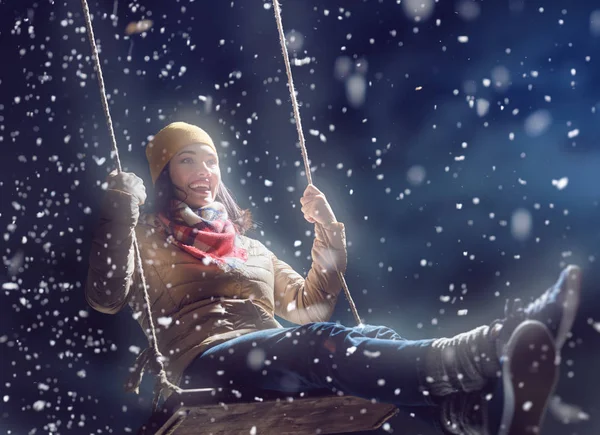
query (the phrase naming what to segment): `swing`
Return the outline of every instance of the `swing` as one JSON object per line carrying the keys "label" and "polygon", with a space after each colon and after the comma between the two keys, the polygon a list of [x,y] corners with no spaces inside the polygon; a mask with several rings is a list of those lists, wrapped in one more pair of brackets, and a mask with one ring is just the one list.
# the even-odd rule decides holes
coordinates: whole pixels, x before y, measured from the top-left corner
{"label": "swing", "polygon": [[186,435],[273,434],[305,435],[345,433],[377,429],[386,421],[399,411],[394,405],[378,403],[352,396],[335,396],[327,389],[306,395],[261,391],[260,396],[250,400],[239,399],[229,391],[223,390],[212,396],[185,393],[172,395],[138,432],[138,435],[165,435],[169,434]]}
{"label": "swing", "polygon": [[[139,429],[138,435],[187,435],[268,434],[275,433],[299,435],[344,433],[378,429],[389,419],[398,413],[396,406],[351,396],[336,395],[328,390],[294,394],[266,391],[240,394],[226,389],[215,388],[184,389],[170,382],[164,369],[163,358],[158,345],[138,242],[134,233],[133,242],[136,264],[144,292],[145,303],[151,334],[149,351],[159,367],[153,403],[153,413],[148,422]],[[312,184],[311,174],[287,49],[285,43],[279,0],[273,0],[274,12],[287,74],[289,88],[308,184]],[[117,170],[121,172],[121,165],[109,108],[87,0],[81,0],[100,90],[101,101],[111,139]],[[336,270],[356,322],[360,325],[361,321],[342,272]],[[158,403],[163,388],[173,392],[159,408]]]}

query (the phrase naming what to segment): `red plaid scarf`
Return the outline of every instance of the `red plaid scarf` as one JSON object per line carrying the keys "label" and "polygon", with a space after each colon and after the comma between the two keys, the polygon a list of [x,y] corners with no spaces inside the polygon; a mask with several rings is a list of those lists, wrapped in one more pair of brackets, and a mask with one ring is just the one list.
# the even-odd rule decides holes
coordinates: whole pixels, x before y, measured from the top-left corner
{"label": "red plaid scarf", "polygon": [[202,259],[203,263],[207,265],[214,263],[225,271],[238,267],[247,260],[247,251],[240,247],[238,235],[223,205],[217,201],[193,211],[186,203],[172,199],[171,204],[172,220],[168,219],[163,212],[158,214],[158,218],[163,224],[169,236],[167,240],[197,258]]}

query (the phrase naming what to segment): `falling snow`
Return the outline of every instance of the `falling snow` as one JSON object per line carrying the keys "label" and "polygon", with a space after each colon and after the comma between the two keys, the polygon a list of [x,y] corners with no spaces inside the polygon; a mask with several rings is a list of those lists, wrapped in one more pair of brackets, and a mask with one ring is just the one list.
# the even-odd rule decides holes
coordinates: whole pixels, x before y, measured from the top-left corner
{"label": "falling snow", "polygon": [[[348,262],[345,276],[361,315],[368,323],[385,323],[408,337],[442,336],[500,317],[505,298],[527,298],[546,288],[559,269],[572,262],[582,265],[592,295],[598,255],[598,191],[600,99],[591,85],[600,72],[593,47],[600,37],[600,10],[592,4],[534,6],[519,0],[496,5],[474,1],[405,0],[349,2],[337,6],[320,2],[283,2],[283,21],[313,183],[324,192],[339,222],[345,223]],[[0,332],[2,427],[19,434],[134,433],[149,415],[152,381],[145,376],[139,396],[120,391],[134,359],[147,347],[146,313],[141,301],[124,315],[106,315],[91,308],[84,296],[93,237],[108,186],[107,174],[117,166],[97,89],[98,84],[79,2],[0,3],[5,55],[0,77],[0,144],[3,148],[1,229],[3,242],[2,305]],[[150,194],[152,187],[144,150],[151,136],[170,121],[185,120],[205,126],[215,140],[223,180],[241,207],[250,209],[258,226],[250,234],[304,277],[312,266],[315,227],[302,219],[300,200],[307,178],[270,2],[206,2],[183,0],[173,4],[116,1],[90,4],[121,166],[141,177]],[[548,423],[557,432],[593,433],[593,393],[590,389],[600,330],[598,302],[587,296],[588,319],[579,320],[562,353],[564,377],[550,403]],[[162,339],[181,324],[177,311],[186,300],[167,282],[171,309],[153,319]],[[256,347],[245,356],[248,368],[267,371],[274,358]],[[337,350],[347,358],[367,357],[372,364],[386,359],[382,352],[352,346]],[[324,304],[307,307],[294,300],[277,308],[281,312],[311,314],[328,308]],[[331,321],[351,325],[355,321],[341,293]],[[375,377],[372,386],[401,397],[407,392],[388,379]],[[399,434],[405,426],[392,418],[379,431]],[[160,273],[170,267],[145,257],[143,266]],[[113,256],[103,259],[116,277],[120,272]],[[124,240],[125,235],[114,233],[102,242]],[[536,405],[526,400],[521,409],[529,413]],[[253,424],[246,433],[261,433]]]}

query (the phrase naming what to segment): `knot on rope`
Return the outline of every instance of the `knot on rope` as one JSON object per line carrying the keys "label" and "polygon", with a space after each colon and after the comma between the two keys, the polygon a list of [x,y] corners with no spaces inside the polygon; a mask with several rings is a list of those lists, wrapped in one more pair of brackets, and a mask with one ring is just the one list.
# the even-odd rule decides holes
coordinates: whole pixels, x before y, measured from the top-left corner
{"label": "knot on rope", "polygon": [[124,386],[125,391],[139,394],[139,387],[143,378],[144,371],[147,369],[151,372],[159,376],[158,380],[165,386],[170,383],[167,379],[163,361],[164,357],[154,346],[149,346],[138,355],[132,368],[130,369],[131,373]]}
{"label": "knot on rope", "polygon": [[154,389],[154,393],[152,405],[153,412],[157,411],[159,402],[163,392],[166,389],[170,389],[177,392],[181,392],[181,388],[173,384],[168,380],[166,372],[162,367],[156,375],[156,381]]}
{"label": "knot on rope", "polygon": [[156,411],[162,394],[165,389],[180,393],[183,391],[180,387],[170,382],[167,376],[163,361],[164,357],[156,347],[150,346],[142,351],[138,356],[131,370],[131,374],[126,382],[124,387],[126,392],[134,392],[139,395],[139,389],[144,373],[146,369],[156,377],[152,407],[153,411]]}

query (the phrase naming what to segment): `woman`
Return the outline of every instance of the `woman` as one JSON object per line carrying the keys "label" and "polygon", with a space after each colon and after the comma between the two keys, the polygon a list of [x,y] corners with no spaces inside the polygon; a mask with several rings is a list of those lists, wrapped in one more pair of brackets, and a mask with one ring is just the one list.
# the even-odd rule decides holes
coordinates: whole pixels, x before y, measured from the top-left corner
{"label": "woman", "polygon": [[[364,325],[351,328],[328,322],[342,288],[336,270],[346,271],[345,224],[338,222],[324,194],[310,184],[300,200],[306,221],[317,224],[312,249],[312,266],[305,279],[258,241],[243,235],[251,225],[250,212],[241,210],[221,181],[218,153],[210,136],[198,127],[177,121],[161,130],[147,146],[146,152],[155,189],[154,211],[140,214],[139,207],[147,200],[142,180],[131,173],[111,173],[93,242],[85,297],[90,305],[101,312],[115,314],[129,303],[143,330],[149,332],[139,275],[134,273],[133,233],[137,234],[159,344],[169,379],[185,388],[227,386],[251,394],[261,390],[295,392],[319,389],[393,403],[401,407],[435,412],[434,424],[447,433],[499,433],[516,434],[538,427],[559,373],[554,361],[571,328],[579,301],[580,269],[572,265],[565,269],[555,285],[527,307],[513,306],[504,318],[448,339],[406,340],[389,328]],[[140,354],[128,389],[137,390],[144,367],[152,363],[149,350]],[[275,315],[301,326],[282,328]]]}

